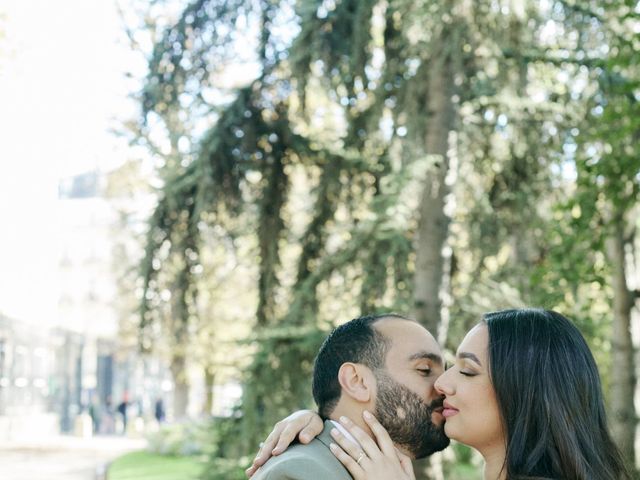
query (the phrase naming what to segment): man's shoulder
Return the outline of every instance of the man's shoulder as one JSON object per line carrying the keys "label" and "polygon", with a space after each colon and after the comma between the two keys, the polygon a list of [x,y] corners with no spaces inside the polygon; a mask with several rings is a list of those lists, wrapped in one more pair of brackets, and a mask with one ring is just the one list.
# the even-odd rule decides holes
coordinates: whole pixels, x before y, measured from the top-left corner
{"label": "man's shoulder", "polygon": [[290,447],[282,454],[272,458],[256,473],[255,480],[324,480],[328,479],[345,480],[351,480],[350,475],[322,442],[316,438],[307,445],[297,444]]}

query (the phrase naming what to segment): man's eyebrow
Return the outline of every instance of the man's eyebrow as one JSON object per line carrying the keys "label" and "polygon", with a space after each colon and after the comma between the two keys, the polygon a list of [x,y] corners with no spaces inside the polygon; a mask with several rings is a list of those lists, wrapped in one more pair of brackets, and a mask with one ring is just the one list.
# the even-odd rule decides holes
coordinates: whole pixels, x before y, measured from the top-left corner
{"label": "man's eyebrow", "polygon": [[469,352],[459,352],[457,356],[462,359],[469,359],[473,361],[479,365],[480,366],[482,366],[482,364],[478,357],[474,354]]}
{"label": "man's eyebrow", "polygon": [[434,353],[429,352],[425,351],[421,351],[413,354],[409,357],[409,360],[428,359],[439,365],[442,365],[443,363],[441,356]]}

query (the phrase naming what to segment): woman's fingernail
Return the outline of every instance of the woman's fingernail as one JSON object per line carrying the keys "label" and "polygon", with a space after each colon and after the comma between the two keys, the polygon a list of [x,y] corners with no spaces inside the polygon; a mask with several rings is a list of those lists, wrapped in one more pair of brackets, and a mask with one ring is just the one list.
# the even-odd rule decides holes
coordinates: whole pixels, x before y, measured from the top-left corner
{"label": "woman's fingernail", "polygon": [[337,438],[341,436],[341,433],[336,429],[332,429],[330,432],[331,436]]}
{"label": "woman's fingernail", "polygon": [[330,443],[330,449],[333,450],[337,450],[337,445],[333,443]]}
{"label": "woman's fingernail", "polygon": [[365,410],[364,410],[363,414],[364,418],[369,419],[369,420],[373,418],[372,414],[369,411]]}
{"label": "woman's fingernail", "polygon": [[349,422],[348,418],[345,416],[341,416],[340,418],[340,422],[346,424],[350,423]]}

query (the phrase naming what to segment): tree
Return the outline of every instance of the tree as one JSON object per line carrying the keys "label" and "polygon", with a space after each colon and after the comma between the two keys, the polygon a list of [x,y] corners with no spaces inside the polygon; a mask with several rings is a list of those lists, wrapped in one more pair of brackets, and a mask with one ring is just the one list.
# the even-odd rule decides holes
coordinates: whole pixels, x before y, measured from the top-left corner
{"label": "tree", "polygon": [[[635,295],[629,281],[633,273],[634,263],[628,259],[634,257],[636,246],[634,241],[637,222],[638,184],[639,163],[637,147],[640,130],[638,119],[639,105],[637,100],[639,55],[633,45],[633,22],[639,20],[630,5],[610,3],[598,8],[580,10],[586,21],[599,27],[592,38],[586,35],[584,49],[593,81],[585,96],[587,100],[584,118],[567,143],[568,161],[575,162],[576,177],[576,194],[565,206],[571,212],[574,234],[566,240],[572,243],[575,254],[591,258],[595,255],[596,281],[607,284],[606,299],[612,306],[607,313],[611,320],[610,327],[611,356],[609,409],[613,435],[632,468],[636,465],[634,447],[636,424],[636,414],[633,401],[636,383],[634,353],[631,331],[631,317],[635,304]],[[574,282],[585,283],[594,273],[584,272],[581,279],[575,279],[576,269],[572,266]],[[608,50],[602,51],[603,38]]]}
{"label": "tree", "polygon": [[[418,320],[445,341],[449,306],[469,324],[483,310],[538,301],[550,306],[563,305],[563,297],[541,285],[565,265],[548,239],[560,233],[554,228],[555,214],[565,219],[570,195],[556,189],[574,185],[560,173],[574,159],[558,153],[575,145],[574,123],[586,112],[584,91],[573,84],[603,65],[592,49],[603,27],[590,21],[599,11],[561,1],[543,5],[535,2],[389,2],[346,0],[331,3],[308,0],[297,3],[200,0],[188,4],[156,36],[143,98],[145,119],[187,110],[202,134],[192,139],[197,146],[165,180],[151,225],[146,260],[142,331],[151,324],[144,320],[163,308],[154,292],[159,274],[176,283],[183,325],[195,322],[198,285],[190,272],[201,263],[205,228],[219,228],[231,238],[254,242],[257,267],[253,364],[247,370],[244,404],[245,439],[255,438],[281,414],[310,400],[305,388],[316,348],[326,329],[359,309],[412,310]],[[239,52],[256,73],[233,90],[219,87],[220,65],[233,69],[232,52]],[[288,395],[273,395],[273,381],[285,387]]]}

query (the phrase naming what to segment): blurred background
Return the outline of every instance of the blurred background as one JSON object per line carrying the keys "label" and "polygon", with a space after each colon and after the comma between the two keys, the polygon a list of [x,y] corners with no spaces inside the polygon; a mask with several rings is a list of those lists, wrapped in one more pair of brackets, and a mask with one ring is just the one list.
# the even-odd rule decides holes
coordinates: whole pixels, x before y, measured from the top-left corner
{"label": "blurred background", "polygon": [[[559,310],[578,324],[596,356],[605,388],[612,430],[631,467],[636,465],[640,324],[636,299],[640,294],[640,10],[638,0],[281,0],[30,0],[6,0],[0,3],[0,245],[0,449],[2,478],[103,478],[108,466],[110,479],[240,479],[273,423],[295,409],[314,407],[309,394],[313,355],[330,329],[359,315],[395,311],[416,317],[451,352],[484,311],[529,305]],[[480,479],[480,460],[465,447],[456,445],[420,469],[419,478]]]}

